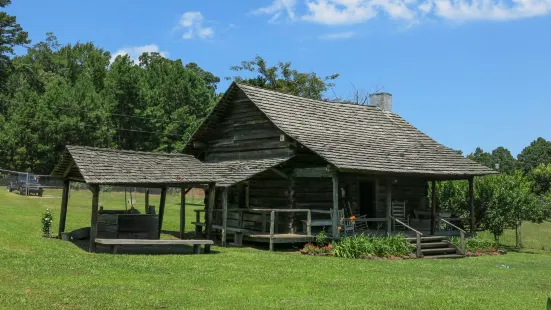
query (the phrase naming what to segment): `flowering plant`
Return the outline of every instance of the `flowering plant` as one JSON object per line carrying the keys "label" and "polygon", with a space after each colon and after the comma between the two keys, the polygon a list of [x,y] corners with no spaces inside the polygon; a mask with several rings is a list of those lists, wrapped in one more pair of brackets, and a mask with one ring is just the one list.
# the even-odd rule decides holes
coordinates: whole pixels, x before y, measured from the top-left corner
{"label": "flowering plant", "polygon": [[303,254],[311,255],[324,256],[332,256],[333,246],[331,245],[317,246],[313,244],[309,243],[304,245],[304,247],[299,251]]}
{"label": "flowering plant", "polygon": [[53,216],[50,210],[48,209],[47,208],[44,214],[43,213],[42,222],[42,232],[44,237],[51,237],[51,228],[53,220]]}

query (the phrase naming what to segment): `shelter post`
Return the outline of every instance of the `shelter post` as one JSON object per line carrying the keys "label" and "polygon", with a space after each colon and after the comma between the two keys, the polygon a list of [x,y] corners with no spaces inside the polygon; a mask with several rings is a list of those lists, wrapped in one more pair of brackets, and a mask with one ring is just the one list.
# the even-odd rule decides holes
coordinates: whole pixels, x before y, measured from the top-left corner
{"label": "shelter post", "polygon": [[69,195],[70,182],[68,180],[64,180],[63,185],[62,199],[61,203],[60,218],[58,234],[58,238],[61,238],[61,234],[65,231],[66,218],[67,212],[68,203]]}
{"label": "shelter post", "polygon": [[222,223],[221,240],[222,246],[226,246],[227,244],[226,237],[227,239],[227,229],[228,201],[228,188],[224,188],[222,192]]}
{"label": "shelter post", "polygon": [[333,190],[333,198],[332,221],[332,231],[333,239],[340,239],[339,224],[340,219],[338,218],[339,210],[339,181],[338,174],[337,172],[333,172],[332,176]]}
{"label": "shelter post", "polygon": [[161,192],[160,202],[159,207],[159,211],[158,234],[159,239],[161,234],[162,228],[163,220],[165,208],[166,201],[167,187],[165,186],[163,186]]}
{"label": "shelter post", "polygon": [[436,191],[436,181],[432,179],[431,188],[431,235],[434,235],[436,230],[436,208],[437,204]]}
{"label": "shelter post", "polygon": [[390,235],[392,231],[392,220],[391,215],[392,217],[392,179],[387,177],[386,182],[385,190],[386,192],[386,207],[387,231],[387,235]]}
{"label": "shelter post", "polygon": [[[212,240],[212,230],[213,212],[215,205],[216,190],[215,183],[210,183],[208,189],[208,199],[206,207],[205,205],[206,210],[205,219],[206,226],[205,229],[206,239]],[[210,245],[205,245],[205,249],[204,252],[206,253],[210,253]]]}
{"label": "shelter post", "polygon": [[99,196],[99,184],[90,184],[90,188],[92,192],[92,209],[91,218],[90,235],[89,252],[93,253],[96,252],[96,243],[95,241],[97,234],[98,208]]}
{"label": "shelter post", "polygon": [[184,239],[185,227],[185,218],[186,198],[186,194],[187,192],[185,188],[183,186],[181,189],[181,194],[180,213],[180,239]]}
{"label": "shelter post", "polygon": [[470,211],[470,223],[471,221],[470,230],[473,235],[475,232],[476,219],[475,218],[474,197],[474,177],[470,177],[468,181],[469,181],[468,190],[469,207]]}
{"label": "shelter post", "polygon": [[145,200],[144,198],[145,204],[145,214],[149,214],[149,188],[147,188],[145,192]]}

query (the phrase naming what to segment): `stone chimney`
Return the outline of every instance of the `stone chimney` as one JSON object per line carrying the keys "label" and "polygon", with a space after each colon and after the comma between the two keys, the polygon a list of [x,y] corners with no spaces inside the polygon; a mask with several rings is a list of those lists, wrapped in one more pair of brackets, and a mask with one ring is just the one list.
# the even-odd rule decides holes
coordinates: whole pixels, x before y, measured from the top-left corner
{"label": "stone chimney", "polygon": [[374,93],[369,95],[369,99],[370,99],[369,105],[376,106],[383,110],[383,111],[387,111],[391,112],[392,110],[392,94],[384,92],[380,92],[378,93]]}

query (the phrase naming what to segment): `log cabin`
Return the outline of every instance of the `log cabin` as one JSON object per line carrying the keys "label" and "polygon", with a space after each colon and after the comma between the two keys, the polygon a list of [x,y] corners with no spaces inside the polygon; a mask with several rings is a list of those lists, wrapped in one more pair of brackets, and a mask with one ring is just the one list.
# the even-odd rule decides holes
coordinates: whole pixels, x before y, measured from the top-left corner
{"label": "log cabin", "polygon": [[[445,180],[469,180],[470,218],[457,219],[455,227],[475,229],[473,194],[473,177],[496,173],[490,169],[464,157],[432,139],[392,111],[392,95],[388,93],[371,93],[369,106],[313,100],[234,82],[187,143],[184,152],[193,155],[222,178],[216,185],[215,206],[210,216],[221,234],[222,244],[226,244],[226,238],[232,234],[249,240],[269,242],[271,250],[274,243],[311,241],[319,230],[324,230],[335,239],[342,237],[343,219],[355,219],[353,223],[370,232],[421,231],[437,234],[440,219],[447,211],[438,209],[435,197],[435,182]],[[198,213],[195,225],[202,225]],[[429,207],[430,194],[433,202]],[[429,193],[429,182],[433,190]]]}

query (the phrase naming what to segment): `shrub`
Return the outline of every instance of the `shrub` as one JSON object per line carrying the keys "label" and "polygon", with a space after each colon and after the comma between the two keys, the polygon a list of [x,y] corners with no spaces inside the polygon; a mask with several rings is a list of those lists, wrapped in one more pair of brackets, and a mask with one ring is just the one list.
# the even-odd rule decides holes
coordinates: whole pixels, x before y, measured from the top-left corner
{"label": "shrub", "polygon": [[325,245],[327,241],[327,236],[326,232],[322,230],[316,237],[316,239],[315,241],[318,246],[321,247]]}
{"label": "shrub", "polygon": [[346,237],[335,243],[334,248],[334,256],[348,258],[366,258],[374,256],[387,258],[392,256],[399,257],[405,257],[411,255],[413,247],[406,239],[403,235],[396,235],[383,237],[379,237],[370,235],[357,235],[353,237]]}
{"label": "shrub", "polygon": [[[465,241],[465,250],[467,251],[474,252],[478,250],[482,250],[497,249],[499,248],[499,244],[497,242],[490,240],[474,237],[472,238],[466,238]],[[460,247],[460,238],[455,236],[454,237],[450,237],[450,242],[458,247]]]}
{"label": "shrub", "polygon": [[44,237],[48,237],[48,238],[52,236],[51,233],[51,229],[53,220],[53,216],[48,208],[43,215],[42,220],[42,232]]}
{"label": "shrub", "polygon": [[313,244],[307,243],[309,244],[305,244],[305,246],[299,251],[303,254],[314,255],[326,256],[330,256],[332,255],[333,247],[332,245],[327,245],[317,246]]}

